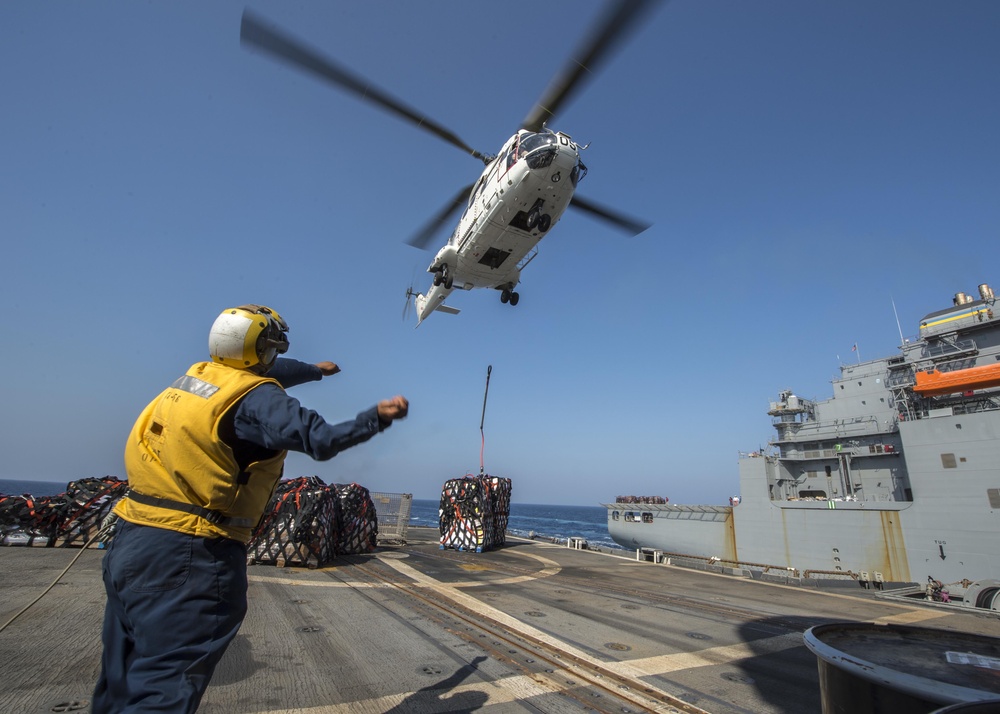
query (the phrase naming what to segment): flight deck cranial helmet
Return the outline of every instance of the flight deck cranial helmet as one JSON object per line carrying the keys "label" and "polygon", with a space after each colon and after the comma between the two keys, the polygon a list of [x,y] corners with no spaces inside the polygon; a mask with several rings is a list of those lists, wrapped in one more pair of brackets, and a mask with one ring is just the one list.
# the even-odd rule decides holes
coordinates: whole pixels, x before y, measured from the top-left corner
{"label": "flight deck cranial helmet", "polygon": [[277,312],[267,307],[258,305],[244,305],[224,310],[213,323],[209,337],[209,349],[212,361],[232,367],[264,373],[272,366],[278,354],[284,354],[288,349],[287,333],[289,328]]}

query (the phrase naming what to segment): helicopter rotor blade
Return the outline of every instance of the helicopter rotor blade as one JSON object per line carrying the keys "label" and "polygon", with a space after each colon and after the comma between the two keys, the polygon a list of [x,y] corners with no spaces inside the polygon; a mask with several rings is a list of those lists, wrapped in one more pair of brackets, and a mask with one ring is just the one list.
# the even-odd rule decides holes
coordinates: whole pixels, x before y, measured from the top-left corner
{"label": "helicopter rotor blade", "polygon": [[455,134],[402,102],[362,77],[341,66],[300,42],[270,27],[248,10],[242,15],[240,38],[242,45],[257,48],[321,78],[414,124],[486,163],[492,158],[470,147]]}
{"label": "helicopter rotor blade", "polygon": [[555,78],[521,124],[521,128],[534,132],[540,132],[546,122],[570,99],[610,56],[611,52],[643,15],[658,0],[622,0],[611,4],[586,41],[572,56],[560,75]]}
{"label": "helicopter rotor blade", "polygon": [[408,244],[421,249],[426,249],[431,240],[437,235],[443,224],[466,202],[474,184],[470,184],[460,189],[455,196],[412,237],[407,242]]}
{"label": "helicopter rotor blade", "polygon": [[649,228],[651,224],[625,215],[607,208],[587,199],[574,195],[571,201],[570,205],[595,217],[610,223],[633,236],[640,234]]}

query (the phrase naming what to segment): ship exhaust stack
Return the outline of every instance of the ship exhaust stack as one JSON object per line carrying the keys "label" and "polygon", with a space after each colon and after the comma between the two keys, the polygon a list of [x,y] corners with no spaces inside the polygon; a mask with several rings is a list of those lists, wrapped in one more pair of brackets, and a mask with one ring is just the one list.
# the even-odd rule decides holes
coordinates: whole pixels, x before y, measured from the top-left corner
{"label": "ship exhaust stack", "polygon": [[988,284],[982,284],[978,286],[979,292],[982,300],[990,302],[994,300],[994,293]]}

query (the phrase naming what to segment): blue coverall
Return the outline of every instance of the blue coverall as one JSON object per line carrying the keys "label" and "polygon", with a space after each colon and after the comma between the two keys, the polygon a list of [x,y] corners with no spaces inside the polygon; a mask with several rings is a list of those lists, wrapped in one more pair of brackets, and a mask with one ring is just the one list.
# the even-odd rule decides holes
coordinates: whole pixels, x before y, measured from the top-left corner
{"label": "blue coverall", "polygon": [[[107,599],[102,636],[103,643],[102,670],[93,695],[93,714],[161,713],[195,713],[219,661],[238,631],[247,611],[246,544],[231,539],[197,537],[165,529],[120,521],[101,564]],[[376,406],[360,413],[355,420],[332,425],[285,393],[284,388],[323,378],[318,366],[280,357],[267,375],[282,385],[264,383],[248,393],[236,408],[233,425],[237,443],[228,444],[238,455],[260,449],[301,452],[323,461],[345,449],[365,441],[391,424],[379,420]]]}

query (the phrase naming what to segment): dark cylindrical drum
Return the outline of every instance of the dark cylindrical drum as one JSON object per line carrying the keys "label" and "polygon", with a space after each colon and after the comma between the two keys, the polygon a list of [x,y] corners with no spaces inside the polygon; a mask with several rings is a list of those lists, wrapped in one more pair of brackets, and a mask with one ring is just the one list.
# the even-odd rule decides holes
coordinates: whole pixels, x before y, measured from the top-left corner
{"label": "dark cylindrical drum", "polygon": [[823,714],[914,714],[929,713],[952,704],[988,701],[1000,697],[1000,638],[925,628],[867,623],[836,623],[809,628],[804,635],[805,645],[817,656]]}

